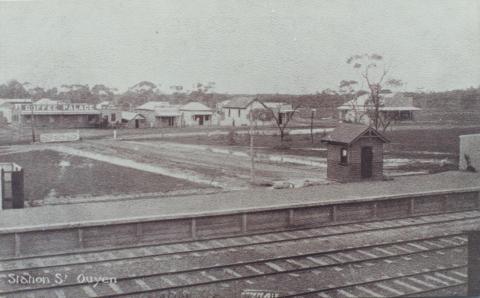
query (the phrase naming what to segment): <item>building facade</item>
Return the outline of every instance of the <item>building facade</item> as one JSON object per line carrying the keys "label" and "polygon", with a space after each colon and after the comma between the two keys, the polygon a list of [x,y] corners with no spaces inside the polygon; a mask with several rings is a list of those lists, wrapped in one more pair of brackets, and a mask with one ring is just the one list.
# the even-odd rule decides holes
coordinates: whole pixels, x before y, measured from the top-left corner
{"label": "building facade", "polygon": [[[291,104],[276,102],[266,102],[263,104],[257,99],[253,97],[237,97],[221,103],[218,107],[220,118],[220,125],[225,126],[248,126],[252,124],[259,126],[275,126],[273,117],[269,115],[268,110],[275,114],[280,124],[281,124],[293,115],[294,111]],[[252,114],[255,114],[254,119],[250,119]]]}
{"label": "building facade", "polygon": [[[396,122],[406,122],[415,120],[414,114],[421,109],[413,105],[413,98],[406,96],[401,93],[394,94],[390,94],[382,95],[380,103],[379,111],[381,119],[389,119]],[[348,123],[361,123],[367,125],[372,125],[372,120],[369,115],[375,108],[370,100],[370,95],[366,94],[355,99],[349,101],[337,108],[339,115],[339,119]]]}
{"label": "building facade", "polygon": [[32,126],[32,122],[35,127],[71,128],[81,128],[98,127],[99,123],[100,123],[101,111],[96,109],[94,105],[85,103],[51,103],[45,104],[36,102],[32,104],[15,104],[12,108],[12,124],[20,126]]}
{"label": "building facade", "polygon": [[214,122],[214,111],[205,105],[201,103],[197,102],[191,102],[184,105],[179,108],[180,115],[180,126],[211,126]]}

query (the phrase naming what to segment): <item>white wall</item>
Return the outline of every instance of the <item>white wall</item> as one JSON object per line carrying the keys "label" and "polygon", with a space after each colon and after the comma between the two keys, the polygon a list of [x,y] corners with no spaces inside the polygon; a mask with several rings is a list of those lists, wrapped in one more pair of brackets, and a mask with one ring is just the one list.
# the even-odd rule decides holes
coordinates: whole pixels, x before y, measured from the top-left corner
{"label": "white wall", "polygon": [[[199,126],[199,120],[194,120],[194,116],[197,115],[205,115],[209,113],[204,113],[197,111],[182,111],[180,123],[181,126]],[[209,120],[207,121],[204,120],[203,125],[204,126],[211,126],[212,124],[212,119],[213,115],[211,113],[209,116]]]}
{"label": "white wall", "polygon": [[[228,112],[229,108],[227,107],[222,108],[223,114],[224,114],[223,118],[220,122],[220,125],[225,126],[232,126],[234,122],[235,126],[250,126],[250,121],[248,116],[252,110],[257,109],[266,109],[263,105],[255,101],[246,108],[242,109],[230,108],[230,117]],[[257,121],[257,125],[261,126],[270,125],[274,124],[270,121],[262,122],[264,121]],[[240,109],[240,117],[238,112]]]}
{"label": "white wall", "polygon": [[460,135],[460,145],[459,168],[462,170],[466,170],[467,164],[465,158],[465,153],[470,157],[471,165],[480,173],[480,134],[472,134],[470,135]]}
{"label": "white wall", "polygon": [[12,121],[12,108],[10,107],[0,107],[0,114],[4,117],[6,118],[7,123],[11,123]]}

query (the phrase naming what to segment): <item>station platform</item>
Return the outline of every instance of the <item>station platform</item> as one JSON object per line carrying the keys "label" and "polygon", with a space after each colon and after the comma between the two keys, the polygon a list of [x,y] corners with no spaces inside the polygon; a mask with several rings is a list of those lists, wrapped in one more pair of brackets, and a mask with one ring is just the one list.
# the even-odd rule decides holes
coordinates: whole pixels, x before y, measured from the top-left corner
{"label": "station platform", "polygon": [[480,174],[456,171],[451,171],[437,174],[399,177],[389,181],[364,182],[343,184],[332,184],[293,189],[274,190],[270,189],[262,189],[245,191],[225,192],[208,195],[194,195],[190,196],[127,200],[107,202],[94,202],[66,205],[58,205],[21,209],[12,209],[0,211],[0,234],[41,230],[73,228],[103,225],[114,225],[139,222],[239,214],[247,212],[260,212],[270,210],[281,210],[287,208],[294,208],[375,201],[379,199],[386,200],[404,198],[421,195],[439,195],[454,192],[480,192]]}

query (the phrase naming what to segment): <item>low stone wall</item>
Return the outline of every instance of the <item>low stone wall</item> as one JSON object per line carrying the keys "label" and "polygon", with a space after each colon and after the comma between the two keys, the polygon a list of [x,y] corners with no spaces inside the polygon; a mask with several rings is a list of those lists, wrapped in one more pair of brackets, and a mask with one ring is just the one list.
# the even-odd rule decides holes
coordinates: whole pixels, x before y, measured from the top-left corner
{"label": "low stone wall", "polygon": [[9,258],[17,256],[43,255],[47,254],[95,249],[99,249],[147,244],[156,244],[250,234],[351,223],[377,220],[403,218],[423,215],[455,212],[479,209],[479,191],[466,191],[464,192],[444,192],[392,198],[366,198],[364,202],[331,203],[305,207],[279,207],[264,211],[250,211],[246,212],[234,211],[212,216],[207,215],[187,216],[175,219],[142,221],[103,225],[96,224],[79,226],[65,229],[51,229],[41,228],[37,230],[21,232],[0,232],[0,258]]}
{"label": "low stone wall", "polygon": [[[469,162],[472,167],[478,172],[480,172],[480,134],[473,134],[469,135],[460,135],[460,144],[459,165],[460,170],[466,170],[468,165]],[[468,163],[467,158],[470,159]]]}

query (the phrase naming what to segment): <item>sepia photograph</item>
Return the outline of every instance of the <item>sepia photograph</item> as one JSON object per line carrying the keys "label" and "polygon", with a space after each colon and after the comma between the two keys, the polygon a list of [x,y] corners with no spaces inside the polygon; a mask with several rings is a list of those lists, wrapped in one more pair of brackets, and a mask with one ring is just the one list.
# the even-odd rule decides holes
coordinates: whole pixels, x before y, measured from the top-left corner
{"label": "sepia photograph", "polygon": [[313,297],[330,298],[397,297],[480,297],[480,0],[170,0],[0,1],[0,298],[158,297],[163,298],[248,298]]}

